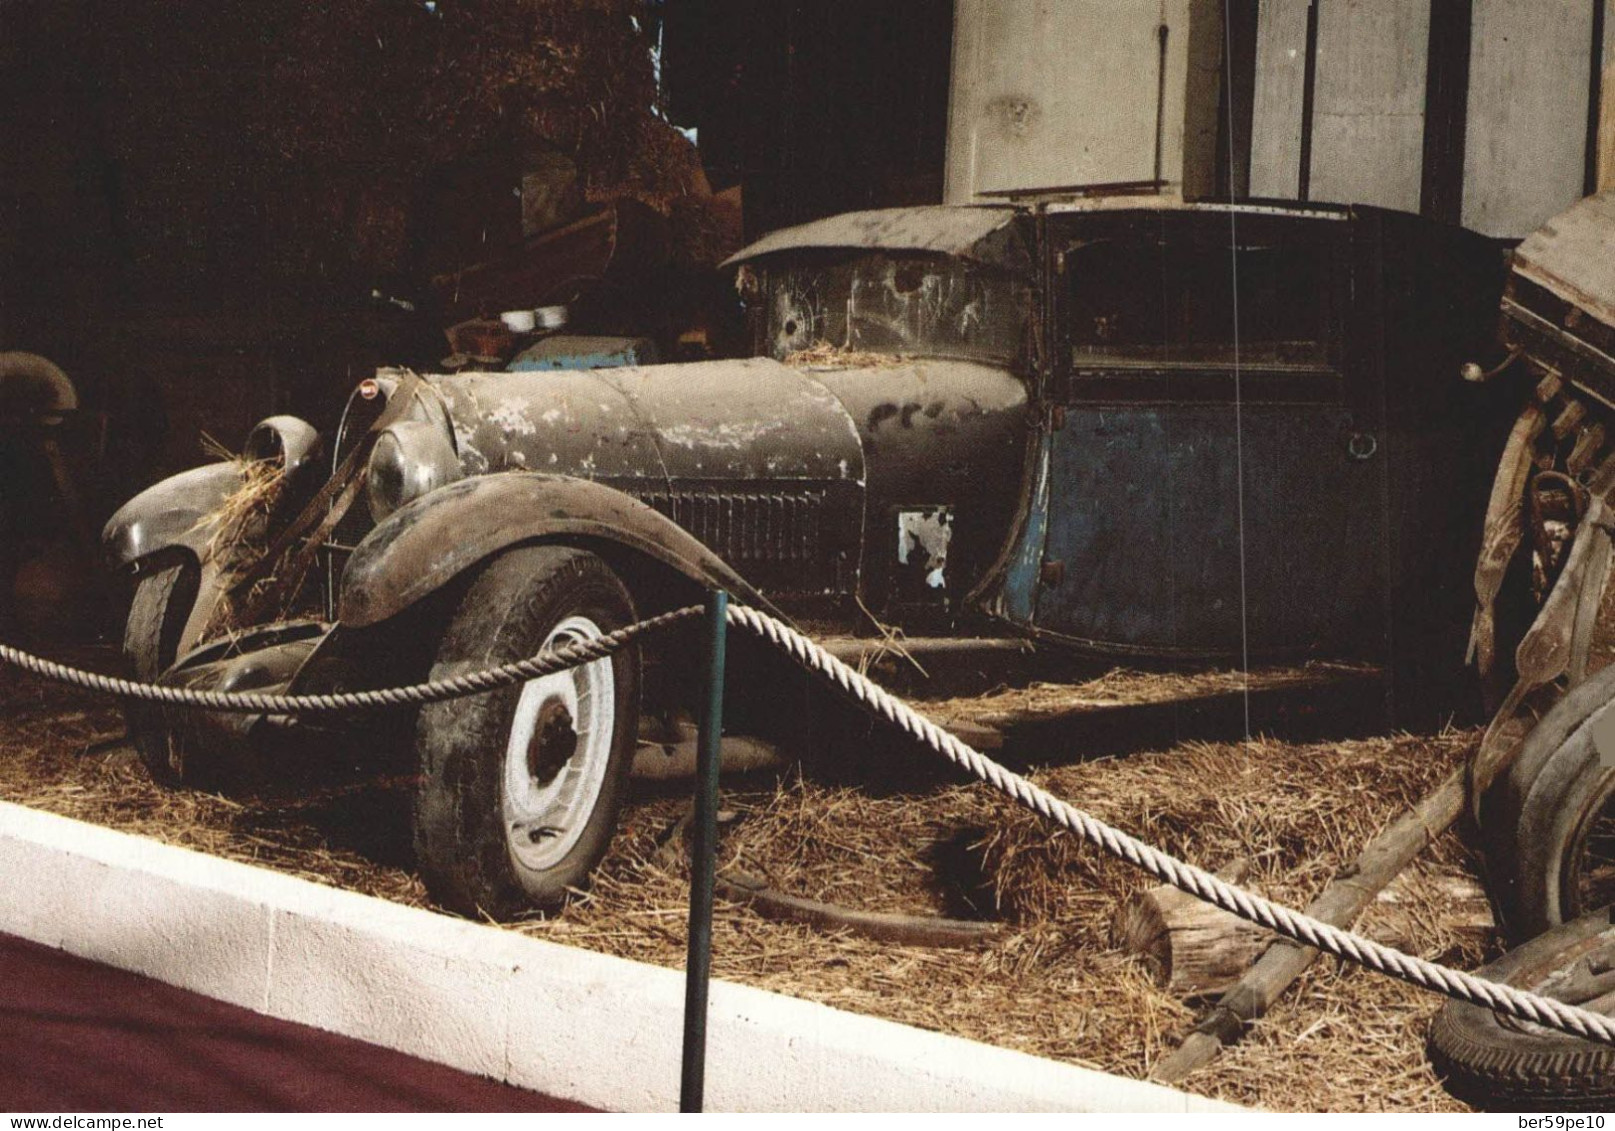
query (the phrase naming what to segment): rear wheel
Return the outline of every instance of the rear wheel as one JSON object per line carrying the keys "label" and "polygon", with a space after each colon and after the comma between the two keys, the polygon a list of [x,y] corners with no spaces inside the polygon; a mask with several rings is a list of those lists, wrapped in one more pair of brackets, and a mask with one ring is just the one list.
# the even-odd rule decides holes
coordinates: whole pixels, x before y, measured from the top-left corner
{"label": "rear wheel", "polygon": [[[574,889],[583,886],[609,845],[637,740],[640,670],[638,650],[630,646],[610,657],[506,689],[426,706],[420,713],[416,736],[421,772],[415,815],[415,840],[419,864],[433,897],[456,912],[507,918],[533,908],[557,909]],[[569,547],[535,546],[505,552],[484,568],[462,597],[440,645],[430,677],[435,680],[532,656],[543,648],[597,638],[633,622],[635,609],[627,589],[599,556]]]}
{"label": "rear wheel", "polygon": [[[1546,1104],[1559,1109],[1607,1109],[1615,1094],[1615,1048],[1502,1016],[1476,1005],[1450,1000],[1433,1021],[1429,1038],[1429,1058],[1449,1090],[1468,1103],[1505,1110],[1521,1110]],[[1531,991],[1604,1014],[1615,1013],[1615,930],[1608,907],[1557,927],[1514,950],[1476,973],[1481,977]]]}
{"label": "rear wheel", "polygon": [[[193,564],[182,562],[150,570],[138,579],[126,624],[123,649],[139,681],[153,682],[175,662],[180,637],[194,605],[198,586],[198,568]],[[187,783],[184,762],[160,706],[126,699],[124,710],[132,741],[141,760],[155,781],[175,787]]]}

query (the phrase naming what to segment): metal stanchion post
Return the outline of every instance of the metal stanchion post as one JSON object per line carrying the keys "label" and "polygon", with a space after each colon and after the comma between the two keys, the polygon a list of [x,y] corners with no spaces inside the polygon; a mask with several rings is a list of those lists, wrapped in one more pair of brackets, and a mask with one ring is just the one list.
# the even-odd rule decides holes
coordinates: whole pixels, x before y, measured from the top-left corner
{"label": "metal stanchion post", "polygon": [[701,1112],[704,1107],[705,1062],[717,829],[717,809],[726,653],[728,594],[720,589],[709,593],[706,604],[708,636],[708,661],[705,702],[700,723],[693,831],[680,1112]]}

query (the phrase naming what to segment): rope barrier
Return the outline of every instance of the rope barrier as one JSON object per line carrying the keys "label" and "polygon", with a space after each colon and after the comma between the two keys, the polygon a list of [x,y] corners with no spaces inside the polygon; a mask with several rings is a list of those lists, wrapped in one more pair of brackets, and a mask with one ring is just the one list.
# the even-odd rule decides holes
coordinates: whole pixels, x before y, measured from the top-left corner
{"label": "rope barrier", "polygon": [[861,703],[963,769],[1030,810],[1180,890],[1285,937],[1419,987],[1576,1036],[1615,1045],[1615,1019],[1421,959],[1269,901],[1166,854],[1076,808],[981,754],[787,625],[752,608],[730,608],[729,621],[763,638],[826,678]]}
{"label": "rope barrier", "polygon": [[642,637],[699,615],[702,606],[688,606],[618,629],[591,640],[581,640],[541,652],[531,658],[435,681],[401,687],[326,694],[282,695],[247,692],[220,692],[139,682],[76,669],[0,643],[0,660],[43,678],[118,697],[182,707],[193,707],[232,713],[295,714],[346,712],[426,704],[480,693],[562,671],[608,657]]}
{"label": "rope barrier", "polygon": [[[783,651],[892,724],[1017,803],[1168,884],[1279,935],[1419,987],[1568,1034],[1615,1045],[1615,1019],[1415,957],[1265,899],[1173,857],[1067,803],[978,752],[786,624],[753,608],[730,606],[727,619]],[[515,663],[406,687],[334,694],[302,695],[214,692],[141,683],[79,670],[0,644],[0,661],[47,679],[125,698],[212,710],[285,714],[366,710],[431,702],[483,692],[603,659],[644,636],[698,615],[700,606],[691,606],[650,618],[589,641],[575,642]]]}

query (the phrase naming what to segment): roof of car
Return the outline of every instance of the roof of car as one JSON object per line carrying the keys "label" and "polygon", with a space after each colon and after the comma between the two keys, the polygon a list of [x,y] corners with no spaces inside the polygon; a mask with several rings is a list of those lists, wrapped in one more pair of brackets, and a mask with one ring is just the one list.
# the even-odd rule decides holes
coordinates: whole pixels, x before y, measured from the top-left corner
{"label": "roof of car", "polygon": [[[724,263],[725,268],[777,253],[813,249],[867,249],[952,255],[1013,272],[1030,271],[1031,261],[1023,233],[1013,222],[1029,212],[1024,204],[988,204],[980,205],[927,205],[846,213],[771,232],[750,244]],[[1347,219],[1350,209],[1343,206],[1254,201],[1231,204],[1219,202],[1186,202],[1170,196],[1127,194],[1074,198],[1045,203],[1049,213],[1136,211],[1189,211],[1302,216],[1335,221]]]}
{"label": "roof of car", "polygon": [[1514,252],[1513,272],[1543,287],[1608,325],[1615,325],[1615,256],[1610,256],[1610,248],[1615,245],[1615,189],[1588,197],[1556,216],[1526,238]]}
{"label": "roof of car", "polygon": [[769,233],[731,257],[723,266],[731,266],[779,252],[807,249],[872,249],[953,255],[1013,271],[1029,269],[1030,256],[1013,222],[1021,211],[1011,206],[931,205],[845,213]]}

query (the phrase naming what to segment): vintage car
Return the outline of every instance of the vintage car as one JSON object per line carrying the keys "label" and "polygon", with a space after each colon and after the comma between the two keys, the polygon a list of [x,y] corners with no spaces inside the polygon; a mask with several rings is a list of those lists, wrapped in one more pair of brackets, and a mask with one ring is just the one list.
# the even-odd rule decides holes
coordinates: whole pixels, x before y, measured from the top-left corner
{"label": "vintage car", "polygon": [[[1458,702],[1469,595],[1463,581],[1485,502],[1491,391],[1458,375],[1491,342],[1502,266],[1494,246],[1469,234],[1378,209],[1187,205],[1137,198],[1012,206],[910,208],[840,216],[769,235],[730,261],[754,331],[755,357],[680,365],[433,375],[389,369],[358,385],[325,453],[313,427],[287,416],[265,420],[246,441],[245,460],[203,466],[153,486],[118,511],[104,532],[111,559],[138,578],[125,644],[137,672],[173,685],[302,690],[380,686],[467,671],[602,634],[722,586],[736,599],[838,632],[1025,636],[1047,650],[1235,664],[1267,656],[1357,657],[1386,665],[1397,712]],[[406,738],[419,767],[414,842],[429,887],[446,907],[501,916],[557,905],[588,876],[608,844],[637,742],[659,742],[694,681],[680,641],[656,640],[561,675],[420,710]],[[165,781],[197,781],[296,720],[142,711],[132,721],[147,766]],[[355,726],[345,751],[392,741],[372,717]],[[267,491],[253,469],[276,470]]]}

